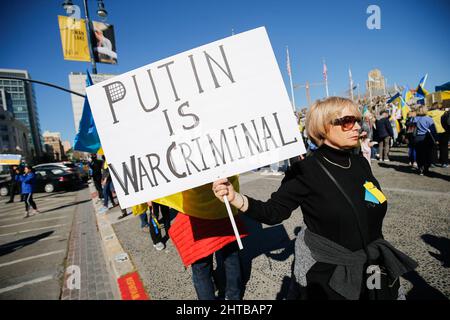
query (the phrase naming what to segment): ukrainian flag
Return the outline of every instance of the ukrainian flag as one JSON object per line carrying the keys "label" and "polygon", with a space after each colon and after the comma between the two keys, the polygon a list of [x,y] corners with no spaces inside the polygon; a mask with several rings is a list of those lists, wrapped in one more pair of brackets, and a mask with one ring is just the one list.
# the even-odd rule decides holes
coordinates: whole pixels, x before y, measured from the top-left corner
{"label": "ukrainian flag", "polygon": [[[228,215],[225,204],[220,201],[214,194],[212,190],[212,183],[207,184],[168,196],[153,201],[165,205],[187,215],[203,219],[214,220],[220,219],[228,217]],[[228,178],[229,182],[233,185],[235,191],[239,193],[239,178],[237,175]],[[236,215],[238,210],[232,206],[233,215]]]}
{"label": "ukrainian flag", "polygon": [[388,100],[387,103],[390,103],[395,101],[400,97],[400,93],[398,92]]}
{"label": "ukrainian flag", "polygon": [[424,98],[426,98],[424,97],[430,93],[420,85],[419,84],[419,88],[418,86],[416,93],[416,96],[423,99]]}
{"label": "ukrainian flag", "polygon": [[[98,153],[103,154],[99,137],[92,114],[87,96],[86,96],[83,108],[83,111],[79,126],[79,130],[75,138],[74,145],[74,150],[92,153]],[[87,72],[86,86],[88,87],[93,84],[90,74]]]}
{"label": "ukrainian flag", "polygon": [[424,89],[425,82],[427,78],[428,74],[426,74],[426,75],[422,77],[416,89],[416,97],[418,97],[420,99],[424,99],[426,95],[430,94],[429,93],[428,91]]}
{"label": "ukrainian flag", "polygon": [[403,120],[405,121],[410,110],[410,109],[406,101],[409,101],[409,97],[411,96],[408,85],[404,89],[400,98],[400,103],[402,115]]}

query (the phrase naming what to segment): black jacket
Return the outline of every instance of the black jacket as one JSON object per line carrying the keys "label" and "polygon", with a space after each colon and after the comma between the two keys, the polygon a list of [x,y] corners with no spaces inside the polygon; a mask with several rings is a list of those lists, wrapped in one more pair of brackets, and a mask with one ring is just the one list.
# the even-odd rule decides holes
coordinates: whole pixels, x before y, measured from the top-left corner
{"label": "black jacket", "polygon": [[390,122],[388,118],[382,118],[376,121],[376,126],[378,141],[380,141],[389,136],[392,137],[394,136],[393,130]]}
{"label": "black jacket", "polygon": [[[381,190],[379,183],[373,175],[369,164],[366,159],[359,155],[355,155],[348,151],[336,150],[324,144],[309,157],[302,161],[295,163],[287,172],[278,190],[273,193],[268,201],[260,201],[247,196],[250,205],[244,214],[259,222],[271,225],[277,224],[290,217],[292,212],[300,206],[304,223],[310,231],[328,239],[352,251],[357,251],[363,248],[363,244],[359,231],[358,225],[351,207],[332,181],[319,166],[313,157],[319,160],[333,175],[340,183],[349,196],[360,213],[359,217],[365,242],[370,243],[383,237],[382,232],[382,223],[387,210],[387,202],[376,204],[366,200],[366,190],[363,185],[369,181]],[[318,262],[308,271],[307,280],[311,285],[307,291],[309,296],[324,299],[343,299],[327,285],[337,265]],[[345,167],[350,165],[350,169],[345,169],[337,165]]]}

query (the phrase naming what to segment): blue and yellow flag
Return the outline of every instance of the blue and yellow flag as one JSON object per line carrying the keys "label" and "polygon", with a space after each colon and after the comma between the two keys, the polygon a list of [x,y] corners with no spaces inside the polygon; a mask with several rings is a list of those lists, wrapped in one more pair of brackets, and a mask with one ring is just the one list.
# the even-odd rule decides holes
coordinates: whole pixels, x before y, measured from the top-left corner
{"label": "blue and yellow flag", "polygon": [[[74,142],[74,150],[92,153],[98,153],[103,154],[99,137],[92,114],[87,96],[86,95],[84,103],[83,111],[79,126],[79,129]],[[90,74],[87,72],[86,86],[88,87],[93,84]]]}
{"label": "blue and yellow flag", "polygon": [[430,94],[429,93],[424,87],[425,86],[425,82],[427,78],[428,74],[426,74],[426,75],[422,77],[416,89],[416,97],[420,99],[424,99],[426,95]]}
{"label": "blue and yellow flag", "polygon": [[407,103],[407,101],[409,101],[411,94],[408,86],[405,86],[405,87],[402,92],[402,94],[399,98],[400,100],[400,104],[402,115],[403,121],[405,121],[410,110],[409,106]]}

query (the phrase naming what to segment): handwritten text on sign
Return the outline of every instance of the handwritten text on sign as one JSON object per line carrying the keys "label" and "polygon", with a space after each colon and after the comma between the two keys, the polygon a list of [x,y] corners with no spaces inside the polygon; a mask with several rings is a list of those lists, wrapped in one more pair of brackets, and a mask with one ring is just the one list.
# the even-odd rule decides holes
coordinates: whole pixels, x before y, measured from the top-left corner
{"label": "handwritten text on sign", "polygon": [[304,147],[277,63],[265,28],[258,28],[174,56],[145,66],[87,88],[87,94],[118,197],[122,207],[127,207],[205,184],[216,179],[244,172],[304,153]]}

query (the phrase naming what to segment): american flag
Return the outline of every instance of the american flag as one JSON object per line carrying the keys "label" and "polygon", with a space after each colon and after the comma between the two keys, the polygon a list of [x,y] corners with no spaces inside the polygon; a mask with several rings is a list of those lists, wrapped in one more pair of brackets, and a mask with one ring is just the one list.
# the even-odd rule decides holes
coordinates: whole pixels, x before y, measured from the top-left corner
{"label": "american flag", "polygon": [[325,81],[327,81],[327,68],[325,62],[323,62],[323,76]]}

